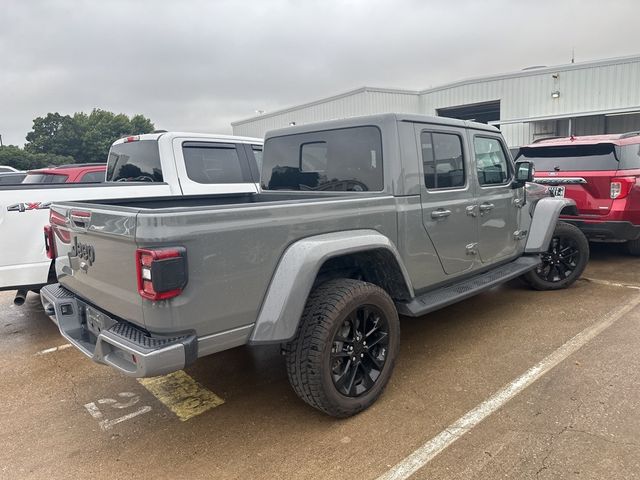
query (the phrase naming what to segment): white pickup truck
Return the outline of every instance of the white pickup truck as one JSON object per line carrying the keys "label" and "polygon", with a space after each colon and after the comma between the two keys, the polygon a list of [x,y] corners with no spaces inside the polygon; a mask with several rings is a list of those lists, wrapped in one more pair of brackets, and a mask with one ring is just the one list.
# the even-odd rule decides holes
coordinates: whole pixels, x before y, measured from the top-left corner
{"label": "white pickup truck", "polygon": [[49,207],[52,202],[126,198],[194,196],[217,193],[257,193],[262,152],[262,139],[208,134],[165,132],[128,137],[115,141],[109,152],[105,183],[91,184],[71,183],[0,186],[0,290],[17,290],[15,303],[21,306],[27,293],[55,280],[55,272],[46,251],[43,230],[49,222]]}

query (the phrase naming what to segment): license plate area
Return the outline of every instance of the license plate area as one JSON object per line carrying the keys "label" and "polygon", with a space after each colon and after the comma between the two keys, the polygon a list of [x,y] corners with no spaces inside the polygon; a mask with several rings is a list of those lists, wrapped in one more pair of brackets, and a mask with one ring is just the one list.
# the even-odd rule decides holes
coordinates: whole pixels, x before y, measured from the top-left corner
{"label": "license plate area", "polygon": [[555,197],[564,197],[565,195],[565,186],[549,186],[548,188],[550,193]]}
{"label": "license plate area", "polygon": [[86,326],[87,330],[97,337],[102,331],[110,328],[117,322],[105,314],[94,308],[85,304],[84,309]]}

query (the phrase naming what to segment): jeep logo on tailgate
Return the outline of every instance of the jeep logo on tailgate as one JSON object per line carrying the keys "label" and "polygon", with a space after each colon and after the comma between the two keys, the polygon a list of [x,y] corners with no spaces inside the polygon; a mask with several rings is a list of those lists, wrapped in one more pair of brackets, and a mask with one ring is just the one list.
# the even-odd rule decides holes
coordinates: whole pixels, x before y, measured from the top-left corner
{"label": "jeep logo on tailgate", "polygon": [[85,260],[90,267],[95,260],[95,248],[91,245],[78,242],[77,237],[74,237],[74,242],[72,246],[71,252],[68,254],[71,256],[78,257]]}

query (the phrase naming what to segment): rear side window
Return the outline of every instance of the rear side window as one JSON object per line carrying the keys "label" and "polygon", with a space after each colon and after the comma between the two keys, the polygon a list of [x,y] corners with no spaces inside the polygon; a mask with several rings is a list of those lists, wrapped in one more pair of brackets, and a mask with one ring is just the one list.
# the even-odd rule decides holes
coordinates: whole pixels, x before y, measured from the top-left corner
{"label": "rear side window", "polygon": [[465,185],[465,171],[461,137],[455,134],[441,133],[421,132],[421,144],[425,186],[429,189],[444,189],[462,187]]}
{"label": "rear side window", "polygon": [[517,160],[528,160],[533,161],[536,171],[583,171],[618,170],[618,161],[615,154],[615,145],[608,143],[583,145],[544,146],[540,147],[522,147]]}
{"label": "rear side window", "polygon": [[620,148],[620,169],[640,169],[640,144],[634,144],[630,145],[625,145]]}
{"label": "rear side window", "polygon": [[240,157],[235,144],[225,144],[201,142],[184,142],[183,147],[183,155],[188,178],[198,183],[207,184],[245,183],[252,181],[248,168]]}
{"label": "rear side window", "polygon": [[505,184],[510,177],[509,162],[500,141],[494,138],[474,136],[474,149],[479,185],[486,186]]}
{"label": "rear side window", "polygon": [[65,183],[68,178],[68,175],[50,174],[28,174],[21,183],[26,184],[40,184]]}
{"label": "rear side window", "polygon": [[162,182],[163,180],[158,145],[157,141],[153,140],[143,140],[117,144],[112,146],[108,159],[106,181],[125,181]]}
{"label": "rear side window", "polygon": [[266,190],[360,191],[379,191],[383,189],[383,172],[381,134],[377,127],[368,126],[307,133],[269,138],[265,146],[262,173],[262,188]]}
{"label": "rear side window", "polygon": [[97,171],[93,172],[88,172],[83,175],[79,182],[82,183],[97,183],[104,182],[105,180],[105,172],[103,171]]}

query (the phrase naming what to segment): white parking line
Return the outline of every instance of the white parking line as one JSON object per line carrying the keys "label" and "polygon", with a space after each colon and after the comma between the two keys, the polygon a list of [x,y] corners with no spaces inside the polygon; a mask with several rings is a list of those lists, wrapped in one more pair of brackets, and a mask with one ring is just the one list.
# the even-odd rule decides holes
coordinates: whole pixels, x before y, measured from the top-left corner
{"label": "white parking line", "polygon": [[62,345],[42,350],[37,352],[35,355],[43,355],[47,354],[52,353],[66,349],[72,346],[71,344],[64,344]]}
{"label": "white parking line", "polygon": [[593,283],[598,284],[605,285],[609,286],[622,287],[633,289],[640,290],[640,285],[622,283],[605,280],[589,278],[582,278],[582,280]]}
{"label": "white parking line", "polygon": [[627,313],[640,304],[640,295],[636,295],[619,308],[607,315],[603,321],[589,327],[577,334],[540,362],[450,425],[436,436],[425,443],[412,453],[378,478],[378,480],[395,480],[406,479],[425,465],[458,439],[504,405],[511,399],[549,371],[612,325]]}

